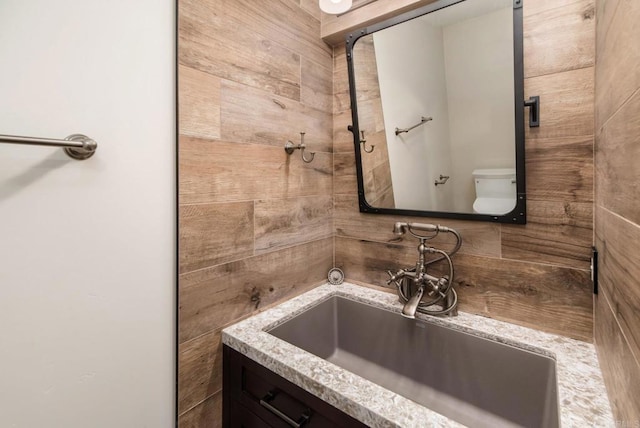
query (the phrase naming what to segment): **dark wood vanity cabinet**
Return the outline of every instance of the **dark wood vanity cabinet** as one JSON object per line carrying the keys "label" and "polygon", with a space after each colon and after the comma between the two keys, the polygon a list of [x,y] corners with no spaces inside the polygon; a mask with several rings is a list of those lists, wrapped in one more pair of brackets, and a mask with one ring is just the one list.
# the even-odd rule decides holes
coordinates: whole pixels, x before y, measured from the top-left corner
{"label": "dark wood vanity cabinet", "polygon": [[267,427],[280,428],[303,427],[307,428],[322,427],[367,427],[365,425],[339,410],[229,347],[225,345],[223,349],[223,427],[228,428],[262,428]]}

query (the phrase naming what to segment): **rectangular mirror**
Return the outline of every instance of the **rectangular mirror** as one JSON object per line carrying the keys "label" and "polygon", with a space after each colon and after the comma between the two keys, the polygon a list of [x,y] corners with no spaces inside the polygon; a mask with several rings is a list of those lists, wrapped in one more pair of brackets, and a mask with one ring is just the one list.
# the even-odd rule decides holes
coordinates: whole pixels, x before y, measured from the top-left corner
{"label": "rectangular mirror", "polygon": [[361,212],[482,220],[522,224],[526,222],[524,146],[524,92],[522,38],[522,0],[439,0],[424,7],[352,33],[346,39],[353,126],[349,127],[354,137],[360,206]]}

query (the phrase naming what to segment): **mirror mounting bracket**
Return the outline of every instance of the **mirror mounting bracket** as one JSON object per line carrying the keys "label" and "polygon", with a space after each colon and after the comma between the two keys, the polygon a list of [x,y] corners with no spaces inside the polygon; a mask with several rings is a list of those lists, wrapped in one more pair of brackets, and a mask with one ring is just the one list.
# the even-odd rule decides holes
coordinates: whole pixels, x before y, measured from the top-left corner
{"label": "mirror mounting bracket", "polygon": [[524,106],[530,108],[529,113],[529,127],[540,127],[540,96],[531,96],[529,99],[524,101]]}

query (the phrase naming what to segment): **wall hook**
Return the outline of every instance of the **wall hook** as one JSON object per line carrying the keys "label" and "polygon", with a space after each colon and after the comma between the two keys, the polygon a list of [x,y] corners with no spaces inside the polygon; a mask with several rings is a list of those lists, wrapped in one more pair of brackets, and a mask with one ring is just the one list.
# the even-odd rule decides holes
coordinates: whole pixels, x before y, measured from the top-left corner
{"label": "wall hook", "polygon": [[313,161],[316,152],[310,152],[310,157],[308,160],[305,156],[305,151],[306,147],[304,143],[304,138],[305,132],[300,132],[301,138],[301,142],[296,145],[292,141],[288,140],[285,145],[284,148],[287,154],[291,154],[297,149],[301,149],[301,155],[302,159],[305,163],[309,163]]}
{"label": "wall hook", "polygon": [[434,186],[442,185],[446,183],[450,177],[450,176],[440,174],[439,179],[436,179],[434,183],[436,185]]}
{"label": "wall hook", "polygon": [[360,142],[363,146],[363,148],[364,152],[369,153],[373,152],[375,147],[375,145],[371,145],[370,150],[367,150],[366,141],[364,133],[366,131],[362,130],[364,131],[361,131],[361,137]]}

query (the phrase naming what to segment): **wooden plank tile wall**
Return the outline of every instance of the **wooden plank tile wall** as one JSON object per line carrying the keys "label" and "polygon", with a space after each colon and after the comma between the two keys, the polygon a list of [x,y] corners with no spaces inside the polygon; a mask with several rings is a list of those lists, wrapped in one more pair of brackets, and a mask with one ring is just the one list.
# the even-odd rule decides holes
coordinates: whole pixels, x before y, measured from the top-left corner
{"label": "wooden plank tile wall", "polygon": [[595,327],[595,341],[617,426],[640,426],[640,309],[640,205],[637,198],[640,193],[640,99],[640,44],[640,27],[636,24],[640,18],[640,3],[636,1],[616,0],[597,0],[596,61],[596,87],[595,226],[596,245],[601,255],[599,280],[601,285],[601,291],[596,300]]}
{"label": "wooden plank tile wall", "polygon": [[[593,182],[595,10],[593,0],[549,1],[524,2],[525,95],[541,95],[541,128],[527,130],[526,152],[527,164],[528,224],[523,226],[431,219],[424,219],[460,229],[465,242],[456,262],[456,274],[462,309],[587,341],[592,341],[593,307],[588,269],[593,228]],[[418,221],[414,218],[360,214],[357,210],[355,171],[352,137],[346,130],[350,116],[345,47],[341,45],[334,47],[334,186],[336,247],[336,265],[342,267],[350,280],[384,286],[386,269],[415,263],[415,244],[409,240],[398,240],[391,232],[394,221]],[[328,29],[337,22],[331,17],[324,28]],[[368,20],[363,7],[359,12],[362,20]]]}
{"label": "wooden plank tile wall", "polygon": [[[391,174],[382,106],[376,61],[372,35],[362,38],[354,48],[354,68],[356,75],[365,77],[357,81],[359,127],[361,137],[364,136],[365,144],[361,147],[365,192],[369,204],[377,207],[394,208],[395,204],[391,179]],[[364,149],[373,151],[367,154]]]}
{"label": "wooden plank tile wall", "polygon": [[[320,39],[320,13],[316,0],[271,0],[267,3],[250,0],[180,0],[179,5],[179,180],[180,216],[179,347],[178,402],[180,427],[221,427],[221,328],[323,282],[333,263],[333,219],[332,50]],[[299,141],[301,130],[306,132],[305,141],[309,149],[317,152],[313,163],[303,164],[299,151],[288,157],[282,148],[287,140]]]}

